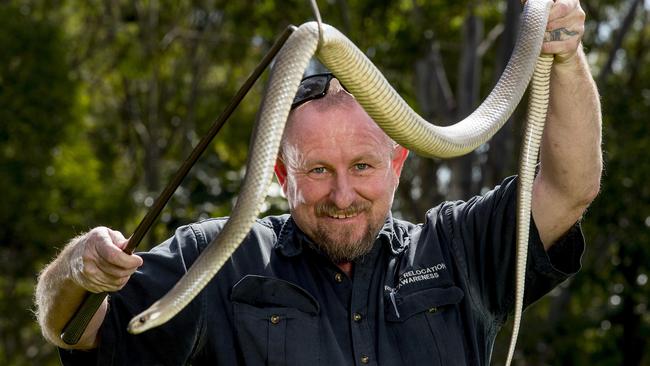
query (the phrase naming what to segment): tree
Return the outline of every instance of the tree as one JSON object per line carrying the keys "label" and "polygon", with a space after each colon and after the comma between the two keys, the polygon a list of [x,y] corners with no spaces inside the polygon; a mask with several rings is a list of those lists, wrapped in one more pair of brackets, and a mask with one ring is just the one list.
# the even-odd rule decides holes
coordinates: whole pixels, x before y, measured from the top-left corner
{"label": "tree", "polygon": [[[71,137],[71,131],[79,125],[74,112],[75,83],[69,79],[61,31],[53,24],[31,18],[23,8],[2,4],[0,8],[0,20],[3,30],[0,34],[0,45],[4,51],[0,55],[0,166],[0,190],[4,193],[0,205],[0,266],[2,273],[0,277],[0,363],[7,364],[9,359],[18,364],[43,363],[54,353],[50,348],[41,354],[37,345],[41,344],[39,332],[27,310],[31,308],[31,293],[34,283],[34,274],[43,263],[42,252],[48,249],[49,241],[60,239],[62,231],[57,223],[74,224],[57,207],[61,200],[73,199],[79,187],[66,180],[74,173],[65,170],[75,168],[62,159],[67,152],[58,147],[65,139]],[[83,143],[75,140],[75,148],[83,148]]]}

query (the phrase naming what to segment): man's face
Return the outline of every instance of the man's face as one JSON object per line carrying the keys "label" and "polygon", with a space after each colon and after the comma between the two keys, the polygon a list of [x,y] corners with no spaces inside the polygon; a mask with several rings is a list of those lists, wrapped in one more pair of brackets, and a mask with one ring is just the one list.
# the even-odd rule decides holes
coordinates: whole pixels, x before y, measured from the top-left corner
{"label": "man's face", "polygon": [[351,98],[347,101],[324,107],[316,100],[305,104],[294,111],[286,133],[282,156],[276,166],[276,173],[288,200],[292,216],[298,226],[336,263],[350,261],[366,253],[371,249],[375,238],[384,223],[391,205],[403,163],[407,155],[407,150],[394,144],[379,128],[356,101]]}

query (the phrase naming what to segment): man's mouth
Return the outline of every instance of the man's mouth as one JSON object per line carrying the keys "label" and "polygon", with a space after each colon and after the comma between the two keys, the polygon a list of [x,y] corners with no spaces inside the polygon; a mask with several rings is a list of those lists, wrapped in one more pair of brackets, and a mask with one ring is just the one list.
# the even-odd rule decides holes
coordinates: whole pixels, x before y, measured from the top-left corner
{"label": "man's mouth", "polygon": [[343,219],[350,218],[358,216],[359,213],[358,212],[354,212],[352,213],[346,213],[332,214],[328,215],[329,218],[338,219]]}
{"label": "man's mouth", "polygon": [[368,211],[370,208],[370,202],[359,202],[351,204],[348,208],[342,209],[335,207],[337,206],[327,203],[318,205],[316,208],[316,215],[320,217],[325,217],[327,218],[340,220],[353,218],[358,216],[362,213]]}

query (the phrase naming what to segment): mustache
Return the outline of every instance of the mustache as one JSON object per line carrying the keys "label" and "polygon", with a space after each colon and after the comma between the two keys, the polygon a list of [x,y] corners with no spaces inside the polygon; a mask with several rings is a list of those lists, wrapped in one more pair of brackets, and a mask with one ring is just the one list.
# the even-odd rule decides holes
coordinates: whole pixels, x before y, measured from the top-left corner
{"label": "mustache", "polygon": [[316,205],[315,209],[317,217],[342,216],[350,216],[355,215],[359,213],[365,212],[370,210],[371,206],[370,202],[364,201],[354,202],[347,207],[343,209],[339,209],[336,205],[331,202],[324,202]]}

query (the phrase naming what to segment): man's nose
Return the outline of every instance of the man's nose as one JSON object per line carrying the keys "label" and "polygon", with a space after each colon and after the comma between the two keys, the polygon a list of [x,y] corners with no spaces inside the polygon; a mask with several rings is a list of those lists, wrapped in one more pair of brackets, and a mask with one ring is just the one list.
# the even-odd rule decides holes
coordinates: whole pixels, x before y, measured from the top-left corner
{"label": "man's nose", "polygon": [[341,174],[336,174],[333,182],[333,186],[330,194],[332,202],[340,209],[344,209],[350,206],[355,200],[357,194],[355,190],[351,180],[348,174],[343,173]]}

